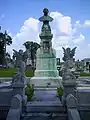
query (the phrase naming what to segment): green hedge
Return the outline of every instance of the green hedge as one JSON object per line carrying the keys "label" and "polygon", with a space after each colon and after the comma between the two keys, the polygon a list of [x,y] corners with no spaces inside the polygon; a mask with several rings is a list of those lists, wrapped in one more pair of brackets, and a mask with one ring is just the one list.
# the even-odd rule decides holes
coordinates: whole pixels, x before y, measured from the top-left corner
{"label": "green hedge", "polygon": [[[0,77],[11,77],[16,73],[16,69],[14,68],[0,68]],[[34,71],[25,71],[25,75],[28,77],[33,77],[34,75]]]}

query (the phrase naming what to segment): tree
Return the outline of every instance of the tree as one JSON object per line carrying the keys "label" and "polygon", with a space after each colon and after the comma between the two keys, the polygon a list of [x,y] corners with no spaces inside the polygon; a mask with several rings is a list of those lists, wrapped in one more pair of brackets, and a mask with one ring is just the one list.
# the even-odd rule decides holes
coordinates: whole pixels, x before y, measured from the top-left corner
{"label": "tree", "polygon": [[5,65],[6,67],[6,45],[8,45],[12,44],[12,38],[8,35],[6,31],[3,33],[4,32],[0,32],[0,64],[4,66]]}
{"label": "tree", "polygon": [[34,65],[34,60],[36,59],[36,55],[37,49],[41,46],[39,44],[35,42],[28,41],[23,44],[25,46],[26,50],[28,53],[28,57],[31,58],[32,64],[33,67]]}

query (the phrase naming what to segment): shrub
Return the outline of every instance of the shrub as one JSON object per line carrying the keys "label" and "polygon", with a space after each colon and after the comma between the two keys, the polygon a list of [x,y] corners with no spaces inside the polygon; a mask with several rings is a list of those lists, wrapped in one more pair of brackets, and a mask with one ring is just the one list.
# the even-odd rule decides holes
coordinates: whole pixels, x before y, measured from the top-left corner
{"label": "shrub", "polygon": [[32,100],[33,94],[34,94],[34,90],[33,86],[31,86],[30,82],[27,82],[27,85],[25,89],[25,94],[27,95],[27,99],[28,101]]}
{"label": "shrub", "polygon": [[57,93],[58,97],[62,96],[63,94],[63,88],[62,87],[58,87],[57,89]]}

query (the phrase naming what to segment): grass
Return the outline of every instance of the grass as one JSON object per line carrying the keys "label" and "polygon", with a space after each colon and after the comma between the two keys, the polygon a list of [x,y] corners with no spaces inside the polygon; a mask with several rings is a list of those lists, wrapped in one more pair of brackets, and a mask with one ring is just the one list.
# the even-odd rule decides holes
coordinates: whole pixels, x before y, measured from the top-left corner
{"label": "grass", "polygon": [[25,73],[26,76],[29,77],[33,77],[34,75],[34,71],[32,71],[26,70]]}
{"label": "grass", "polygon": [[[16,69],[14,68],[0,68],[0,77],[11,77],[16,73]],[[33,77],[34,76],[34,72],[32,71],[30,71],[26,70],[25,73],[26,76],[29,77]]]}
{"label": "grass", "polygon": [[[14,68],[0,68],[0,77],[11,77],[16,73],[16,69]],[[34,76],[34,72],[32,71],[26,70],[25,73],[26,76],[29,77],[33,77]],[[80,73],[80,77],[86,77],[90,76],[90,73],[86,73],[82,72],[84,73]]]}
{"label": "grass", "polygon": [[80,73],[80,77],[86,77],[90,76],[90,73],[86,73],[82,72],[84,73]]}

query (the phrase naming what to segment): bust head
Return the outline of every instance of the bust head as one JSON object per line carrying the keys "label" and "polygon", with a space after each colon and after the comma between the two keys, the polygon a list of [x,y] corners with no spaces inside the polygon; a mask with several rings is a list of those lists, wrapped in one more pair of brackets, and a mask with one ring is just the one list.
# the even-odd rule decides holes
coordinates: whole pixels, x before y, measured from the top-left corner
{"label": "bust head", "polygon": [[44,8],[43,10],[44,16],[47,16],[49,11],[47,8]]}

